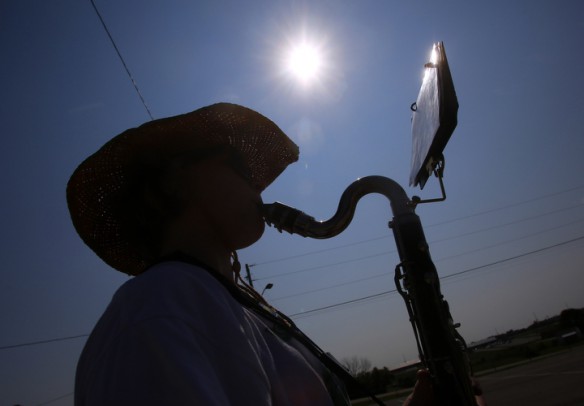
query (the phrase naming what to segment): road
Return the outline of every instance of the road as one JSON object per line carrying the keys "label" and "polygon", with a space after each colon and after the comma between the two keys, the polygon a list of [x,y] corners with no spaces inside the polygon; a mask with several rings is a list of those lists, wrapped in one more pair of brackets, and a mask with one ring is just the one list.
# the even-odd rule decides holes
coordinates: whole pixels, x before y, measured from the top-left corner
{"label": "road", "polygon": [[[479,378],[487,401],[488,406],[514,406],[519,405],[542,406],[584,406],[584,345],[557,354],[532,360],[532,361],[503,370],[490,373]],[[396,399],[384,402],[388,406],[402,405],[404,399]],[[359,403],[359,406],[363,406],[367,403]]]}
{"label": "road", "polygon": [[584,346],[580,346],[549,357],[537,359],[531,362],[502,371],[493,373],[479,378],[489,406],[523,405],[546,406],[584,406]]}

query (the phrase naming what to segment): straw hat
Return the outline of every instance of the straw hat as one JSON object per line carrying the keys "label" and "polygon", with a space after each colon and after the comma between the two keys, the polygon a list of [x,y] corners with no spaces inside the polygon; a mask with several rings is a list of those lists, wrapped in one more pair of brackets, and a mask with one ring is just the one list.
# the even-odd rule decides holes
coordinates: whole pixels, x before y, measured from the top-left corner
{"label": "straw hat", "polygon": [[82,239],[101,259],[117,270],[133,275],[143,272],[151,263],[133,237],[132,224],[126,219],[129,207],[124,207],[137,176],[143,176],[144,162],[165,162],[182,153],[221,146],[230,146],[240,153],[250,172],[251,180],[256,188],[262,191],[291,163],[298,160],[299,149],[273,122],[253,110],[235,104],[219,103],[181,115],[152,121],[119,134],[80,164],[71,177],[67,186],[67,202],[74,226]]}

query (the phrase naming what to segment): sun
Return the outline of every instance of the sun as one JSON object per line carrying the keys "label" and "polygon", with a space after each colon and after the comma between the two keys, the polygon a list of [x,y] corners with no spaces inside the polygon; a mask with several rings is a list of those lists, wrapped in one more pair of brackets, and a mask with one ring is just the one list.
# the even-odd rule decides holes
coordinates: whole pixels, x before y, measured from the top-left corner
{"label": "sun", "polygon": [[302,83],[307,84],[318,78],[322,70],[323,62],[323,58],[321,50],[316,46],[307,42],[302,42],[302,43],[295,45],[290,48],[286,63],[288,71],[292,74],[292,76]]}
{"label": "sun", "polygon": [[295,97],[319,98],[321,100],[338,100],[346,88],[340,57],[341,53],[338,46],[335,46],[334,35],[326,29],[326,24],[320,24],[318,29],[310,28],[308,23],[304,22],[296,24],[284,24],[278,28],[275,34],[267,36],[270,46],[267,55],[270,71],[267,77],[273,80],[271,84],[274,90],[279,93],[283,91]]}

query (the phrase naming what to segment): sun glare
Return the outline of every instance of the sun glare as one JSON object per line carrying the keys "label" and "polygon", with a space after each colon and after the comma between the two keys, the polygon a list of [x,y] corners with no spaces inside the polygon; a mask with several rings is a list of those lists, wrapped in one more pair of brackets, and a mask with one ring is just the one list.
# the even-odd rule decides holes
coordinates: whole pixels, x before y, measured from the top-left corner
{"label": "sun glare", "polygon": [[309,29],[308,24],[300,22],[293,25],[285,25],[279,30],[277,35],[269,35],[272,46],[270,59],[274,63],[269,67],[274,68],[273,74],[275,89],[284,90],[293,96],[336,100],[342,95],[346,88],[343,73],[340,65],[338,48],[336,48],[331,33],[324,31],[324,26],[319,26],[319,29]]}
{"label": "sun glare", "polygon": [[287,61],[287,67],[289,71],[296,79],[305,84],[306,84],[318,78],[322,68],[322,56],[320,50],[315,46],[308,43],[304,43],[294,46],[290,49]]}

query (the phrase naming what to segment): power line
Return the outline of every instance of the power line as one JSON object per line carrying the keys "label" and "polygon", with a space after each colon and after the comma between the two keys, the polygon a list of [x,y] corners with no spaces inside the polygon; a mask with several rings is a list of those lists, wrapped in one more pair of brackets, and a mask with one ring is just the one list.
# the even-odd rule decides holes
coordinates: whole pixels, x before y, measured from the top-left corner
{"label": "power line", "polygon": [[341,261],[334,263],[317,266],[302,269],[264,277],[253,279],[257,281],[267,279],[272,279],[284,276],[287,276],[300,273],[336,266],[354,262],[358,262],[363,260],[381,256],[388,255],[396,250],[391,250],[389,251],[385,251],[375,254],[359,257]]}
{"label": "power line", "polygon": [[[535,235],[546,233],[550,231],[572,225],[584,221],[584,219],[579,219],[568,223],[553,227],[536,232],[530,234],[522,237],[507,240],[473,250],[445,257],[439,258],[434,260],[435,265],[445,260],[454,258],[483,250],[488,249],[532,237]],[[273,303],[282,300],[304,295],[323,291],[354,284],[369,280],[388,276],[387,270],[382,273],[372,275],[337,284],[299,292],[276,298],[269,300]]]}
{"label": "power line", "polygon": [[[562,242],[527,252],[479,266],[460,271],[439,278],[442,280],[453,278],[458,276],[476,271],[492,266],[497,265],[517,259],[542,252],[578,241],[584,240],[584,235],[573,239]],[[358,303],[367,300],[398,292],[394,289],[359,298],[346,301],[289,315],[290,318],[297,317],[295,318],[305,317],[319,311],[327,310],[349,304]],[[12,345],[0,347],[0,350],[42,344],[52,342],[69,340],[89,336],[89,334],[83,334],[81,335],[58,338],[46,340]]]}
{"label": "power line", "polygon": [[375,279],[388,276],[387,272],[381,273],[383,274],[378,274],[363,278],[333,285],[301,292],[280,297],[275,299],[271,299],[270,302],[274,302],[294,297],[322,291],[349,285],[356,283],[362,282],[368,280]]}
{"label": "power line", "polygon": [[[579,204],[544,213],[505,223],[480,229],[457,235],[435,240],[429,241],[429,245],[460,238],[486,231],[490,231],[496,229],[543,217],[544,216],[561,212],[584,206],[583,202]],[[256,278],[256,281],[281,277],[331,267],[364,260],[376,257],[387,255],[396,252],[396,248],[378,253],[359,257],[328,264],[322,265],[281,273],[279,274]],[[532,233],[533,236],[542,232]],[[558,226],[551,229],[559,228]],[[571,222],[569,226],[575,222]],[[550,231],[550,229],[544,231]]]}
{"label": "power line", "polygon": [[578,203],[578,204],[571,206],[547,212],[532,216],[527,217],[520,219],[507,222],[502,224],[496,225],[481,229],[468,232],[454,236],[442,239],[431,241],[431,243],[441,242],[462,237],[464,237],[482,232],[489,231],[508,226],[536,219],[552,214],[554,214],[570,210],[576,208],[584,207],[584,203]]}
{"label": "power line", "polygon": [[447,279],[471,272],[472,272],[492,266],[496,265],[535,254],[551,249],[584,239],[584,235],[576,238],[552,245],[541,248],[521,254],[486,264],[461,271],[442,277],[441,279]]}
{"label": "power line", "polygon": [[[573,188],[555,192],[545,195],[513,203],[496,208],[486,210],[444,221],[427,225],[424,225],[424,229],[435,227],[474,217],[499,211],[509,208],[515,207],[536,201],[563,194],[584,188],[584,185],[580,185]],[[290,256],[273,259],[262,262],[255,263],[254,266],[260,266],[273,263],[289,260],[320,253],[348,247],[382,239],[389,238],[391,235],[385,235],[383,236],[377,237],[337,246],[308,252]],[[571,208],[576,207],[579,205],[570,207]]]}
{"label": "power line", "polygon": [[510,208],[519,206],[539,200],[542,200],[551,197],[570,192],[580,189],[584,188],[584,184],[573,188],[568,189],[552,193],[538,197],[529,199],[499,207],[468,215],[449,220],[444,221],[432,224],[425,227],[426,228],[438,226],[482,215],[491,213]]}
{"label": "power line", "polygon": [[59,400],[69,397],[74,395],[74,392],[73,392],[66,394],[43,402],[36,405],[37,406],[44,406]]}
{"label": "power line", "polygon": [[305,316],[312,313],[319,311],[327,310],[341,306],[349,304],[361,302],[370,299],[379,297],[393,293],[397,292],[397,289],[393,289],[393,290],[381,292],[376,294],[370,295],[364,297],[351,300],[318,308],[310,310],[289,315],[290,318],[292,318],[301,316]]}
{"label": "power line", "polygon": [[63,341],[68,340],[80,338],[89,336],[89,334],[84,334],[80,335],[65,337],[51,339],[39,341],[23,343],[5,346],[1,346],[0,349],[1,350],[16,348],[27,346],[37,345],[42,344],[53,342]]}
{"label": "power line", "polygon": [[501,241],[497,243],[486,246],[482,246],[479,248],[461,253],[439,258],[434,261],[436,262],[444,261],[450,259],[451,259],[472,253],[496,247],[518,241],[533,237],[533,236],[545,233],[565,227],[573,225],[584,221],[584,217],[570,222],[535,232],[530,233],[521,237]]}
{"label": "power line", "polygon": [[369,239],[337,246],[318,250],[312,251],[306,253],[294,255],[286,257],[270,260],[259,263],[255,263],[254,266],[260,266],[283,261],[317,254],[325,252],[353,246],[370,242],[382,239],[388,238],[390,236],[384,235],[385,236],[376,237]]}
{"label": "power line", "polygon": [[[501,264],[510,261],[538,253],[584,239],[584,235],[573,239],[552,245],[507,258],[454,273],[440,278],[442,280],[448,279],[480,270],[492,266]],[[398,292],[396,288],[391,290],[382,292],[371,295],[338,303],[288,315],[291,318],[296,318],[307,317],[317,312],[328,310],[345,305],[358,303],[367,300]]]}
{"label": "power line", "polygon": [[132,75],[125,61],[114,40],[105,22],[97,8],[93,0],[90,1],[95,11],[113,46],[117,54],[125,69],[127,74],[133,85],[139,97],[151,120],[155,120],[150,110],[147,105],[145,100],[140,91],[137,84]]}

